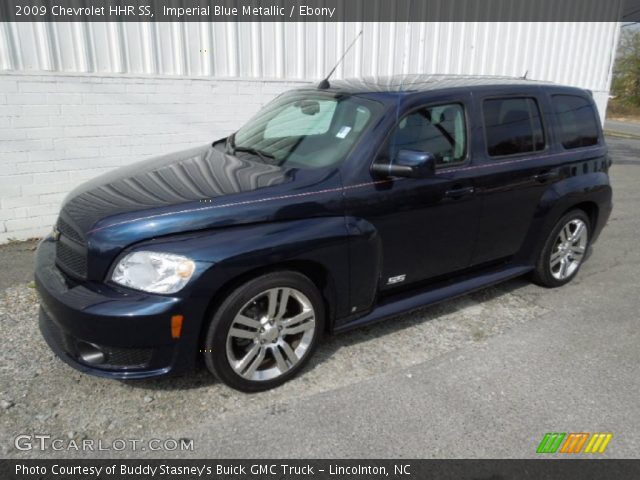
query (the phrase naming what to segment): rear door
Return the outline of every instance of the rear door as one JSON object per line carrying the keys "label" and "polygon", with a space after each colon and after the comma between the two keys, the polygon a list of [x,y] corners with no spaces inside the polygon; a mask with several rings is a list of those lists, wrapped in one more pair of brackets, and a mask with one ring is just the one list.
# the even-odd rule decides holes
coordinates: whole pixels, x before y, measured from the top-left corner
{"label": "rear door", "polygon": [[497,91],[476,95],[476,106],[483,124],[482,132],[484,140],[480,151],[476,152],[478,163],[475,178],[476,192],[482,202],[482,213],[478,230],[478,236],[471,264],[478,265],[510,259],[521,250],[529,230],[542,194],[558,177],[558,169],[553,164],[552,134],[545,119],[549,117],[548,106],[539,89],[528,89],[520,91],[512,91],[507,96]]}

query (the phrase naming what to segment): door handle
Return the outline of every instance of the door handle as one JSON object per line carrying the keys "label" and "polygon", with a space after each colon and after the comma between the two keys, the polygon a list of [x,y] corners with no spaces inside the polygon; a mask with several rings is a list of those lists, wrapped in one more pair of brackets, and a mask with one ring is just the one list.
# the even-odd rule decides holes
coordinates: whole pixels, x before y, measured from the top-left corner
{"label": "door handle", "polygon": [[456,188],[449,190],[445,191],[445,197],[457,199],[470,194],[474,193],[474,187],[463,187],[461,188]]}
{"label": "door handle", "polygon": [[532,179],[536,181],[541,183],[554,178],[558,176],[558,173],[553,171],[546,171],[548,172],[543,172],[532,176]]}

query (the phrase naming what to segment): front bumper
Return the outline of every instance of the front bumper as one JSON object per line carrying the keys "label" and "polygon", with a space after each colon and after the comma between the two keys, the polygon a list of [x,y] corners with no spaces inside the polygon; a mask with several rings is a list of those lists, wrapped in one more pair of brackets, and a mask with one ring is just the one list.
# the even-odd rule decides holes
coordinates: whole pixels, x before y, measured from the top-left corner
{"label": "front bumper", "polygon": [[[198,303],[184,298],[147,294],[119,288],[101,283],[86,282],[78,283],[63,275],[55,265],[55,241],[49,236],[39,244],[36,256],[36,287],[41,300],[39,319],[40,329],[47,343],[57,356],[73,367],[83,372],[105,377],[123,379],[144,378],[179,372],[191,368],[195,360],[201,321],[204,310]],[[175,340],[171,334],[171,319],[172,315],[183,315],[184,320],[181,337]],[[86,354],[88,350],[94,353],[100,352],[98,356]]]}

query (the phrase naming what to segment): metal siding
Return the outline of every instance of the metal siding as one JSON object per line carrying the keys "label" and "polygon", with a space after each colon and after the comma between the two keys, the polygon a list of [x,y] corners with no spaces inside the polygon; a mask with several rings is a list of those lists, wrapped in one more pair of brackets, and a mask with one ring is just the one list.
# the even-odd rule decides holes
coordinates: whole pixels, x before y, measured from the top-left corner
{"label": "metal siding", "polygon": [[[618,26],[615,22],[563,23],[512,22],[504,23],[480,22],[281,23],[57,23],[0,23],[0,70],[71,72],[77,73],[162,75],[252,78],[318,79],[329,71],[361,28],[365,33],[334,74],[338,78],[399,73],[438,73],[503,75],[520,76],[527,72],[529,78],[554,81],[603,92],[608,90]],[[588,7],[599,13],[605,8],[620,9],[619,3],[589,0]],[[468,7],[471,15],[478,16],[482,13],[479,6],[473,4]],[[491,0],[499,8],[510,8],[504,1]],[[436,3],[435,8],[452,8],[443,0]],[[376,0],[371,7],[379,8]]]}

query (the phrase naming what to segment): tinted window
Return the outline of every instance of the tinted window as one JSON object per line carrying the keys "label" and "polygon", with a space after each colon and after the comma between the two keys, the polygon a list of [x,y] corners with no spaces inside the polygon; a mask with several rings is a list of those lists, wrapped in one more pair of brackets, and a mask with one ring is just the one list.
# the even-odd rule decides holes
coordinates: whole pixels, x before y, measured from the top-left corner
{"label": "tinted window", "polygon": [[485,100],[483,109],[488,151],[490,156],[498,156],[518,154],[537,151],[545,148],[545,142],[540,112],[536,101],[532,98],[505,98]]}
{"label": "tinted window", "polygon": [[586,98],[569,95],[554,95],[552,98],[555,112],[559,127],[559,135],[563,146],[568,149],[594,145],[598,143],[598,129],[596,115],[591,103]]}
{"label": "tinted window", "polygon": [[463,161],[466,155],[466,126],[463,106],[457,104],[448,104],[421,109],[410,114],[401,119],[390,138],[389,154],[391,159],[395,158],[399,150],[413,150],[432,153],[435,157],[438,165],[446,165]]}

